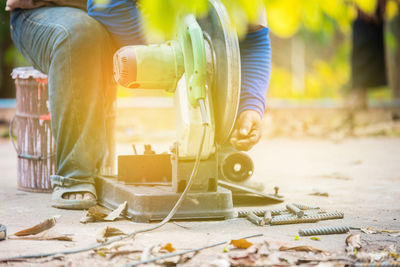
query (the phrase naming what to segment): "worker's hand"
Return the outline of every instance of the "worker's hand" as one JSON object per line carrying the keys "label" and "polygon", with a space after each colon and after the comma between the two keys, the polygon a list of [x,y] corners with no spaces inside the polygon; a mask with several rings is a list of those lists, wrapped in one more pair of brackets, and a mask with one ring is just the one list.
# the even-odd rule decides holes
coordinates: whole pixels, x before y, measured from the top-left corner
{"label": "worker's hand", "polygon": [[235,127],[231,136],[230,143],[237,149],[243,151],[247,151],[251,149],[260,139],[262,134],[261,125],[262,120],[260,115],[257,111],[251,110],[246,110],[241,112],[238,117],[236,121]]}

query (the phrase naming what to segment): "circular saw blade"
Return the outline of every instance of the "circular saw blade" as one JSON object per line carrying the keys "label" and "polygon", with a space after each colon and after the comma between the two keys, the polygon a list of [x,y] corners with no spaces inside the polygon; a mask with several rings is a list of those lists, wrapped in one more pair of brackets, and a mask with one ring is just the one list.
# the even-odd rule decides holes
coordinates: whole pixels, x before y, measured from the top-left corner
{"label": "circular saw blade", "polygon": [[214,65],[213,68],[213,78],[210,86],[212,97],[212,101],[214,109],[215,127],[216,127],[215,138],[216,143],[223,144],[227,141],[234,126],[239,104],[240,96],[240,78],[241,74],[240,63],[240,54],[238,38],[236,32],[234,31],[225,7],[219,0],[209,0],[209,12],[206,17],[197,20],[202,29],[207,40],[210,44],[212,49]]}

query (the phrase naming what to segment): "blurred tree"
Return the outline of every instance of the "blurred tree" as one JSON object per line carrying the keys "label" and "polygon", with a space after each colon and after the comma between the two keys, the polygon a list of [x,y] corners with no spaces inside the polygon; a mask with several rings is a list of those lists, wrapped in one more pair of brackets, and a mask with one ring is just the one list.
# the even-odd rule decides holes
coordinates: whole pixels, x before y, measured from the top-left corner
{"label": "blurred tree", "polygon": [[396,50],[395,67],[394,84],[394,97],[400,99],[400,74],[399,76],[400,68],[400,19],[398,15],[398,11],[400,8],[400,1],[391,1],[388,3],[387,10],[387,15],[389,19],[394,19],[397,14],[396,20],[395,18],[396,26]]}
{"label": "blurred tree", "polygon": [[[336,21],[342,31],[349,32],[351,28],[351,22],[356,16],[355,4],[366,13],[374,13],[378,0],[304,0],[300,1],[296,0],[221,0],[227,8],[235,27],[239,34],[243,34],[246,28],[247,23],[257,21],[263,3],[266,9],[269,27],[273,33],[281,37],[291,37],[298,31],[301,25],[312,31],[316,32],[324,28],[324,20],[329,19]],[[170,38],[177,26],[177,15],[183,12],[190,12],[202,16],[207,10],[207,0],[188,1],[182,0],[139,0],[140,5],[145,15],[145,21],[147,29],[151,32],[160,35],[160,34]],[[100,2],[104,2],[108,0],[97,0]]]}
{"label": "blurred tree", "polygon": [[1,1],[0,8],[0,69],[0,98],[11,98],[15,97],[15,93],[13,81],[10,77],[13,67],[13,61],[10,53],[13,53],[14,48],[12,40],[10,35],[9,24],[9,12],[4,11],[6,1]]}

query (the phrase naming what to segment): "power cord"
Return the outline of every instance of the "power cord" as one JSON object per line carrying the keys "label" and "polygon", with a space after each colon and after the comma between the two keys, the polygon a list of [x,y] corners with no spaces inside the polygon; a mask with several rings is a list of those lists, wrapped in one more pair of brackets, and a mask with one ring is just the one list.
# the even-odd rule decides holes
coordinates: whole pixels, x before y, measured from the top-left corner
{"label": "power cord", "polygon": [[207,110],[205,104],[204,99],[200,99],[198,100],[202,118],[203,131],[200,144],[193,169],[188,182],[185,189],[182,193],[174,206],[166,217],[160,222],[153,226],[142,229],[137,230],[122,236],[112,238],[107,241],[98,244],[83,248],[79,249],[69,250],[54,252],[39,254],[24,255],[1,259],[0,257],[0,262],[12,261],[22,259],[50,257],[53,256],[66,255],[79,253],[91,250],[108,245],[112,243],[126,239],[134,236],[137,234],[152,231],[157,229],[165,225],[176,213],[182,204],[186,197],[186,196],[190,189],[197,174],[200,163],[201,155],[203,150],[204,142],[207,130],[209,123]]}

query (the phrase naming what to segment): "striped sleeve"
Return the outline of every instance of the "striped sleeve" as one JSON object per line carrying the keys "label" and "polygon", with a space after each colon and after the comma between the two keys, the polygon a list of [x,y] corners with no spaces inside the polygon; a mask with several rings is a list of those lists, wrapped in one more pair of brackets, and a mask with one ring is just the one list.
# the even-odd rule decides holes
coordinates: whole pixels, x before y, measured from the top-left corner
{"label": "striped sleeve", "polygon": [[271,48],[268,28],[263,28],[254,32],[248,33],[244,40],[240,41],[241,65],[241,92],[239,109],[239,113],[245,110],[253,110],[258,111],[262,118],[266,107],[266,95],[270,80],[271,64]]}

